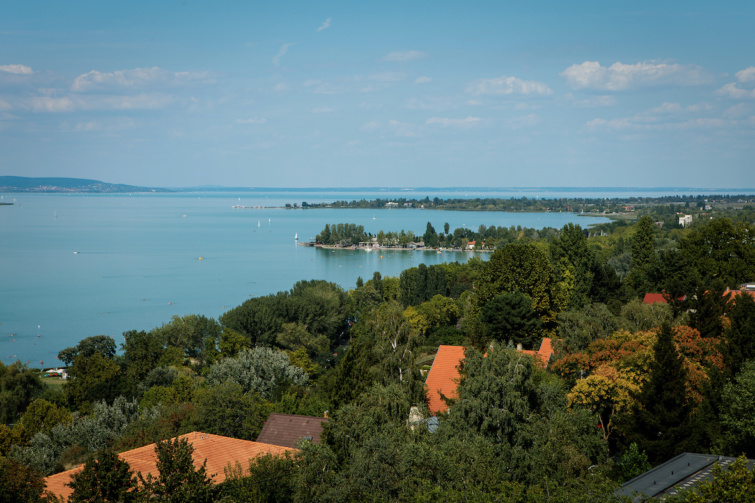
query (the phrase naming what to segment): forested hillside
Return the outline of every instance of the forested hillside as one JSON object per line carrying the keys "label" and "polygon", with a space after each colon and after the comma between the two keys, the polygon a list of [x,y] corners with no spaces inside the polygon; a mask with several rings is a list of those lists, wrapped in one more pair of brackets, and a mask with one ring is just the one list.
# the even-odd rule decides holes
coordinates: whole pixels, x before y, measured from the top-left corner
{"label": "forested hillside", "polygon": [[[226,482],[212,486],[190,466],[175,465],[177,476],[186,476],[171,496],[167,478],[136,486],[126,474],[120,478],[121,497],[135,501],[409,501],[590,502],[621,501],[613,492],[623,482],[684,451],[755,457],[755,299],[739,287],[755,281],[755,230],[749,209],[730,218],[698,219],[692,226],[660,225],[650,216],[588,232],[573,224],[543,232],[506,232],[489,259],[411,268],[395,277],[360,278],[348,292],[325,280],[301,280],[288,291],[250,299],[214,320],[201,315],[176,317],[150,331],[127,331],[120,337],[94,335],[59,353],[70,374],[62,388],[44,383],[36,372],[19,362],[0,366],[0,501],[40,501],[43,477],[90,461],[83,473],[94,474],[98,466],[118,466],[117,453],[194,431],[255,441],[271,412],[320,416],[329,412],[321,444],[303,442],[295,455],[264,458],[233,470]],[[439,345],[466,346],[457,398],[448,400],[449,409],[430,424],[425,379]],[[555,354],[546,367],[514,348],[537,349],[544,337],[554,340]],[[80,495],[101,492],[104,483],[94,475],[77,485],[72,501],[91,501]],[[755,482],[743,477],[737,490],[755,492]],[[646,292],[663,294],[661,303],[643,303]],[[179,459],[180,447],[162,444],[167,456]],[[417,405],[421,418],[409,420],[412,407]],[[328,227],[329,232],[348,234],[349,229]]]}

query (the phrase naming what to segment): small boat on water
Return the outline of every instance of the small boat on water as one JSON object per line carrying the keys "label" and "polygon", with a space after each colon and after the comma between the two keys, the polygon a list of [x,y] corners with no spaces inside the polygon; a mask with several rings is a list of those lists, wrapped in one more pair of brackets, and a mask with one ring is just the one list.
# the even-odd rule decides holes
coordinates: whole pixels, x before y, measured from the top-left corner
{"label": "small boat on water", "polygon": [[298,240],[298,233],[295,233],[295,240]]}

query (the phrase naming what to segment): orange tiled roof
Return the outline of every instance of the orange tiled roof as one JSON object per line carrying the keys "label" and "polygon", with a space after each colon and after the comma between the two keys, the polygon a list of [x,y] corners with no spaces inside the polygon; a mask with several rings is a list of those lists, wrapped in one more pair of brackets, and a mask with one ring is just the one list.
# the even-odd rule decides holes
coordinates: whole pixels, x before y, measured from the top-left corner
{"label": "orange tiled roof", "polygon": [[459,374],[458,366],[464,358],[464,354],[465,348],[460,346],[450,346],[440,345],[432,366],[428,374],[425,385],[427,391],[430,414],[435,414],[445,412],[448,408],[446,404],[441,398],[441,394],[449,398],[457,398],[456,388],[458,384]]}
{"label": "orange tiled roof", "polygon": [[660,303],[667,304],[668,302],[664,295],[660,293],[646,293],[643,299],[643,303],[648,304],[653,304]]}
{"label": "orange tiled roof", "polygon": [[532,350],[523,350],[520,352],[534,357],[537,364],[539,362],[543,367],[547,367],[548,364],[553,353],[552,342],[550,338],[543,338],[540,348],[536,351]]}
{"label": "orange tiled roof", "polygon": [[726,290],[723,295],[728,297],[731,302],[736,303],[736,298],[741,295],[749,294],[755,301],[755,291],[743,290]]}
{"label": "orange tiled roof", "polygon": [[[207,474],[212,478],[214,483],[222,483],[225,479],[224,468],[228,465],[240,462],[245,469],[248,460],[266,454],[281,455],[288,451],[295,451],[296,449],[198,432],[194,432],[177,437],[181,439],[186,438],[194,448],[193,455],[195,467],[199,468],[206,459]],[[134,473],[140,472],[145,479],[149,473],[156,477],[160,475],[157,469],[157,455],[155,451],[156,443],[118,454],[120,458],[128,463]],[[82,470],[83,464],[73,469],[45,478],[46,489],[61,497],[66,501],[73,489],[65,485],[71,480],[72,475]]]}
{"label": "orange tiled roof", "polygon": [[[441,345],[438,349],[435,359],[426,380],[425,386],[427,393],[429,410],[433,415],[447,411],[448,407],[442,399],[441,394],[448,398],[458,398],[457,389],[459,377],[459,366],[464,358],[464,352],[466,348],[459,346],[445,346]],[[552,342],[551,338],[544,338],[538,351],[526,350],[520,352],[534,357],[543,367],[547,367],[553,353]]]}

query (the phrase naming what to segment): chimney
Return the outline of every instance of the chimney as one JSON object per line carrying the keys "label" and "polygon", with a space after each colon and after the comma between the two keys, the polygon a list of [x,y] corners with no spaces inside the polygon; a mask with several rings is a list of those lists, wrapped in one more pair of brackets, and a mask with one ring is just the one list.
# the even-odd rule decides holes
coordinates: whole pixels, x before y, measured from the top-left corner
{"label": "chimney", "polygon": [[523,349],[523,347],[521,343],[517,343],[517,346],[516,347],[517,351],[522,351]]}
{"label": "chimney", "polygon": [[330,411],[326,410],[324,412],[324,418],[328,419],[329,417],[329,412]]}

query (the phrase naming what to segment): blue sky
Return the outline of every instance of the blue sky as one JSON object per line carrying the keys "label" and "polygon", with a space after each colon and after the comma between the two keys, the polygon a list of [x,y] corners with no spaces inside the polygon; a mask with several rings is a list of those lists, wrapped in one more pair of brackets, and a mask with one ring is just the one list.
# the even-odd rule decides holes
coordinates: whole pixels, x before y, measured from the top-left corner
{"label": "blue sky", "polygon": [[127,1],[5,1],[0,16],[0,175],[86,177],[118,183],[160,186],[224,185],[265,187],[372,186],[618,186],[755,187],[755,2],[665,1],[398,2]]}

